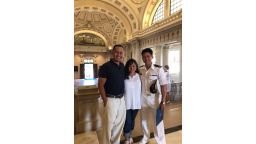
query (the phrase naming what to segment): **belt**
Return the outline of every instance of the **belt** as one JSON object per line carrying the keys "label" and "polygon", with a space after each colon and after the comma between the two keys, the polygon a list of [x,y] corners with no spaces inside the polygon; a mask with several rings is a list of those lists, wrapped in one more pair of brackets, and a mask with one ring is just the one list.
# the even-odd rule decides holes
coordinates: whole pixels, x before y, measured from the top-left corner
{"label": "belt", "polygon": [[106,94],[107,97],[112,98],[122,98],[123,96],[123,94],[115,95],[110,94]]}

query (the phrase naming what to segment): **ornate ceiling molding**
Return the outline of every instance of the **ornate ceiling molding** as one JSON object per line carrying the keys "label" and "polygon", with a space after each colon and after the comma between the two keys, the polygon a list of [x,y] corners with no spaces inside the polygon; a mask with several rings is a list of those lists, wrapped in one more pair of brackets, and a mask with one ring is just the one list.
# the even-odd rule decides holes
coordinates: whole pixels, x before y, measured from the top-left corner
{"label": "ornate ceiling molding", "polygon": [[74,36],[74,44],[77,45],[95,46],[105,46],[105,44],[104,40],[97,36],[93,34],[87,33],[81,33],[83,34],[78,34]]}
{"label": "ornate ceiling molding", "polygon": [[141,4],[144,0],[132,0],[133,3],[137,4]]}
{"label": "ornate ceiling molding", "polygon": [[74,35],[85,33],[88,33],[93,34],[99,37],[103,40],[107,47],[110,46],[109,39],[106,39],[106,36],[105,36],[100,33],[93,30],[80,30],[74,33]]}
{"label": "ornate ceiling molding", "polygon": [[117,42],[112,39],[115,35],[116,37],[116,31],[121,30],[120,25],[122,25],[124,29],[124,25],[117,20],[114,16],[110,16],[100,11],[95,10],[94,6],[93,8],[87,7],[86,10],[75,12],[75,32],[78,31],[87,29],[85,30],[88,30],[95,31],[102,34],[103,35],[108,39],[111,41],[109,41],[110,45]]}
{"label": "ornate ceiling molding", "polygon": [[173,27],[177,25],[181,25],[182,23],[182,12],[181,10],[173,15],[169,16],[169,17],[162,20],[142,30],[134,33],[132,37],[134,38],[132,39],[135,39],[139,37],[140,38],[144,37],[148,35],[152,35],[154,33],[163,29],[167,29],[171,27]]}
{"label": "ornate ceiling molding", "polygon": [[105,41],[107,47],[111,47],[115,44],[127,42],[135,38],[142,37],[149,35],[155,32],[155,31],[181,23],[181,13],[170,17],[168,17],[163,20],[151,25],[154,14],[161,1],[162,0],[75,0],[74,14],[75,16],[75,33],[85,31],[85,30],[97,33],[102,36]]}
{"label": "ornate ceiling molding", "polygon": [[[131,39],[132,33],[138,29],[138,21],[136,16],[134,16],[133,11],[123,1],[113,0],[115,1],[93,0],[78,0],[76,1],[75,2],[75,32],[82,30],[80,29],[85,29],[93,31],[94,30],[108,37],[110,46],[111,45],[127,41]],[[109,22],[102,23],[101,21],[101,26],[93,21],[92,19],[98,21],[102,20],[101,17],[107,17],[108,20],[112,21],[112,23],[107,23]]]}
{"label": "ornate ceiling molding", "polygon": [[87,46],[75,45],[74,47],[74,51],[77,52],[106,52],[109,50],[105,48],[107,47],[99,46]]}
{"label": "ornate ceiling molding", "polygon": [[[115,7],[128,18],[130,23],[132,26],[132,32],[134,32],[138,30],[139,28],[139,22],[140,24],[139,17],[139,12],[136,6],[138,5],[131,3],[131,1],[129,0],[130,1],[124,0],[99,0],[99,1],[107,3]],[[137,1],[142,1],[140,0],[134,0]],[[142,0],[144,1],[146,0]]]}
{"label": "ornate ceiling molding", "polygon": [[142,29],[146,29],[145,28],[150,26],[151,25],[154,14],[156,11],[161,2],[161,0],[149,0],[145,10],[144,13],[143,19],[142,22]]}
{"label": "ornate ceiling molding", "polygon": [[94,8],[90,10],[93,11],[100,11],[107,14],[107,15],[115,18],[116,19],[120,20],[123,24],[127,31],[127,34],[132,34],[133,30],[132,24],[133,24],[131,20],[127,15],[127,14],[123,12],[125,10],[123,10],[118,7],[115,6],[117,5],[112,5],[112,4],[106,1],[86,0],[84,1],[79,1],[76,3],[75,4],[75,12],[86,10],[89,8]]}

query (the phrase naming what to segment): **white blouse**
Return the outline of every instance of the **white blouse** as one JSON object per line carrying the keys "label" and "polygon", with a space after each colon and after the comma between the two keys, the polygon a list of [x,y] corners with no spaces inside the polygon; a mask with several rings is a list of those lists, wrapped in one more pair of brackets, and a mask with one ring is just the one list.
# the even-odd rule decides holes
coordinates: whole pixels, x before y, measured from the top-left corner
{"label": "white blouse", "polygon": [[125,98],[126,108],[127,110],[132,109],[141,109],[141,82],[140,77],[138,73],[136,73],[133,77],[129,76],[129,79],[125,79],[125,89],[124,94]]}

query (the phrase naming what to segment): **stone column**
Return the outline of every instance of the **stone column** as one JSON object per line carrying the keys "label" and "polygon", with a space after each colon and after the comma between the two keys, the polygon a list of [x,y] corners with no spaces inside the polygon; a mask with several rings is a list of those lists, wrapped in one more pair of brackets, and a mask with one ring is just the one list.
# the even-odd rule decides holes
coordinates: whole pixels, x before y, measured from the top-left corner
{"label": "stone column", "polygon": [[161,65],[161,61],[162,57],[161,52],[163,46],[161,45],[157,45],[157,46],[153,48],[154,53],[154,57],[156,61],[155,60],[155,64]]}
{"label": "stone column", "polygon": [[180,45],[180,82],[182,82],[182,42]]}
{"label": "stone column", "polygon": [[163,48],[163,61],[162,65],[164,66],[165,65],[169,65],[170,62],[168,62],[169,56],[169,45],[165,45]]}
{"label": "stone column", "polygon": [[127,60],[131,58],[131,50],[132,52],[131,48],[130,43],[124,43],[126,44],[122,44],[124,48],[124,62],[123,60],[124,64],[128,61]]}
{"label": "stone column", "polygon": [[139,66],[143,64],[143,62],[141,58],[141,55],[140,42],[139,40],[134,40],[132,43],[132,58],[136,60]]}

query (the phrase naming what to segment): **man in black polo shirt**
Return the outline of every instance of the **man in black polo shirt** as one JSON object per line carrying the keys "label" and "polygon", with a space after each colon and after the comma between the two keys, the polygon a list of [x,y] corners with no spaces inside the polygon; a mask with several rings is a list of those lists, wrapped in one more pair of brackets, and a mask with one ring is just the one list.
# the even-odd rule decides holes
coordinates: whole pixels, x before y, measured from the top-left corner
{"label": "man in black polo shirt", "polygon": [[125,103],[123,95],[124,91],[124,75],[125,77],[124,69],[124,65],[122,62],[124,54],[124,50],[122,46],[120,45],[116,45],[113,47],[112,54],[113,58],[109,61],[102,65],[99,71],[99,79],[98,86],[100,94],[104,104],[103,120],[102,124],[103,126],[102,131],[103,131],[102,135],[102,139],[100,140],[100,144],[118,144],[120,143],[120,139],[125,121],[126,111]]}

